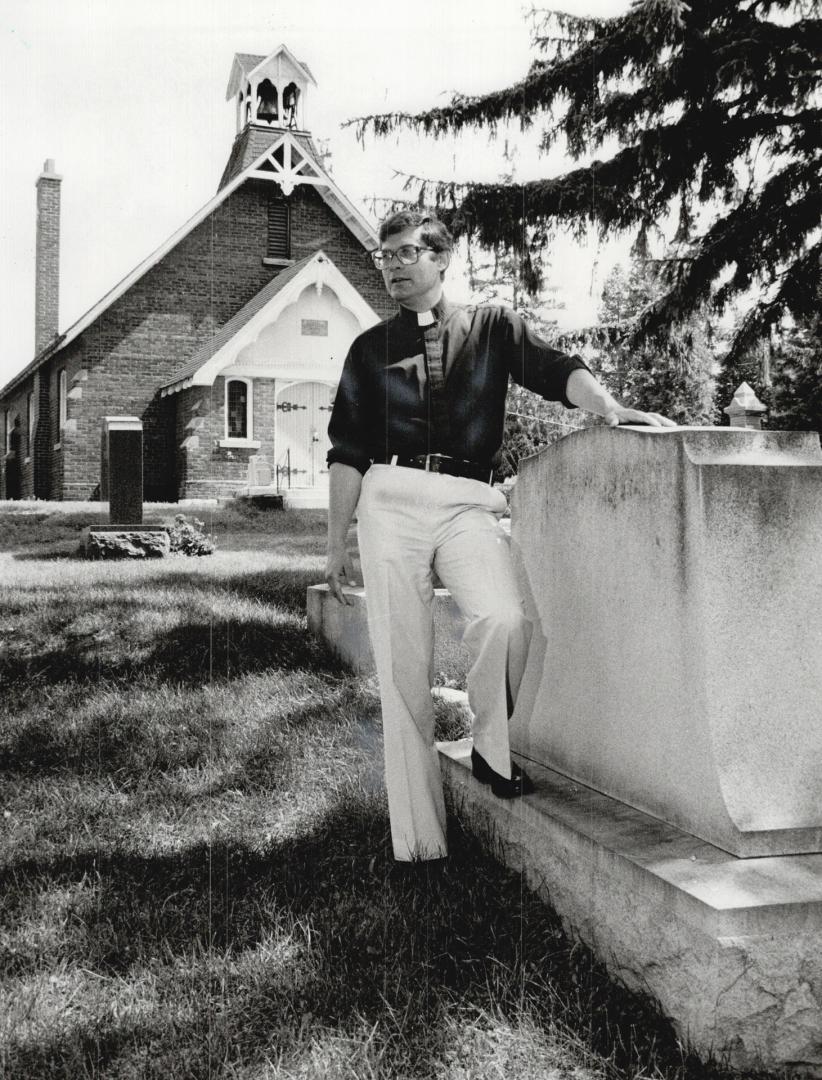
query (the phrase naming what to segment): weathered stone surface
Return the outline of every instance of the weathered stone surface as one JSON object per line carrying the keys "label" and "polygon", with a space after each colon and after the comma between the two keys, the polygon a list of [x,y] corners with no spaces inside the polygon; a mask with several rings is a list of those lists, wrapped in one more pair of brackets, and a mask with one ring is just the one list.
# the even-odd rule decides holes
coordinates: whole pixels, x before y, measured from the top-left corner
{"label": "weathered stone surface", "polygon": [[134,529],[121,528],[115,529],[90,528],[83,539],[83,551],[86,557],[92,559],[142,558],[157,558],[167,556],[170,550],[170,540],[168,532],[164,527],[143,527]]}
{"label": "weathered stone surface", "polygon": [[683,1039],[704,1056],[726,1054],[737,1069],[780,1068],[800,1076],[822,1077],[822,854],[743,860],[537,764],[520,759],[536,783],[536,793],[520,801],[500,801],[470,776],[470,740],[440,745],[444,774],[462,814],[499,837],[501,857],[549,899],[571,933],[587,943],[625,984],[655,996]]}
{"label": "weathered stone surface", "polygon": [[816,434],[728,429],[593,428],[575,433],[522,464],[513,499],[512,543],[528,608],[536,624],[526,675],[512,722],[512,746],[522,753],[740,856],[822,851],[822,663],[822,454]]}
{"label": "weathered stone surface", "polygon": [[[307,614],[309,631],[315,635],[324,638],[335,652],[357,672],[372,673],[375,669],[368,628],[364,588],[359,587],[344,590],[354,603],[342,606],[330,594],[327,585],[314,585],[307,589]],[[462,644],[464,621],[448,590],[436,588],[434,611],[434,673],[444,672],[455,681],[462,681],[467,673],[470,661],[467,648]]]}

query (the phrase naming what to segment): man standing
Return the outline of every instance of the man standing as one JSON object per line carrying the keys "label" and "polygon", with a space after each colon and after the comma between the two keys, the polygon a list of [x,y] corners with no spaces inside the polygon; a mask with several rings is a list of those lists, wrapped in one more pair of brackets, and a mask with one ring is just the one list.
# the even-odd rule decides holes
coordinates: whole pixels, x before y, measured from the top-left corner
{"label": "man standing", "polygon": [[385,219],[379,231],[380,249],[371,253],[390,295],[400,304],[399,314],[359,335],[346,359],[329,426],[331,440],[327,580],[332,596],[344,604],[343,582],[352,580],[345,538],[356,509],[369,626],[382,702],[387,787],[394,857],[402,861],[446,856],[445,813],[431,697],[433,650],[433,570],[468,619],[464,639],[472,658],[467,690],[473,716],[472,773],[501,797],[518,797],[532,790],[530,780],[510,759],[508,723],[525,665],[531,630],[516,589],[508,544],[498,522],[507,505],[503,494],[491,486],[493,463],[502,443],[508,377],[547,398],[603,416],[611,427],[622,423],[673,424],[664,417],[622,407],[595,379],[583,361],[550,348],[513,312],[503,307],[452,305],[443,294],[443,280],[454,242],[444,225],[431,215],[404,210]]}

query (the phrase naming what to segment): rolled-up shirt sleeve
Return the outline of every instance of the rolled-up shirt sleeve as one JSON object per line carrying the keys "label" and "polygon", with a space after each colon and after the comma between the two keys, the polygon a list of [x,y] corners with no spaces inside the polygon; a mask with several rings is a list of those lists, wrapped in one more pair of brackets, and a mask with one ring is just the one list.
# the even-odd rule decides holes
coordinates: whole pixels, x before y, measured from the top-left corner
{"label": "rolled-up shirt sleeve", "polygon": [[509,372],[515,382],[549,400],[561,402],[567,408],[577,407],[566,396],[567,381],[572,371],[580,369],[590,371],[589,367],[579,356],[567,354],[553,348],[530,328],[524,320],[514,312],[506,309],[507,325],[506,338]]}
{"label": "rolled-up shirt sleeve", "polygon": [[370,466],[372,449],[369,444],[369,398],[367,382],[364,376],[356,341],[347,355],[336,394],[328,429],[328,434],[332,445],[327,455],[327,464],[340,463],[352,466],[364,474]]}

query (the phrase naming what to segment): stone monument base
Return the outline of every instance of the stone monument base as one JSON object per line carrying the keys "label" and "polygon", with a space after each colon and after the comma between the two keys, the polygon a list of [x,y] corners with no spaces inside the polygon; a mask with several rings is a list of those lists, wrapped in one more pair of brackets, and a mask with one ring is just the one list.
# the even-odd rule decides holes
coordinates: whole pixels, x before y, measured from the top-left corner
{"label": "stone monument base", "polygon": [[706,1058],[710,1053],[738,1069],[779,1068],[794,1076],[822,1078],[822,854],[738,858],[538,764],[518,758],[535,782],[536,792],[523,800],[500,801],[470,775],[471,739],[438,744],[445,778],[461,813],[498,836],[504,860],[550,901],[572,934],[586,942],[625,985],[653,994],[685,1042]]}
{"label": "stone monument base", "polygon": [[160,525],[95,525],[86,530],[81,541],[81,548],[86,558],[94,559],[137,558],[159,558],[168,555],[170,550],[170,539],[167,527]]}

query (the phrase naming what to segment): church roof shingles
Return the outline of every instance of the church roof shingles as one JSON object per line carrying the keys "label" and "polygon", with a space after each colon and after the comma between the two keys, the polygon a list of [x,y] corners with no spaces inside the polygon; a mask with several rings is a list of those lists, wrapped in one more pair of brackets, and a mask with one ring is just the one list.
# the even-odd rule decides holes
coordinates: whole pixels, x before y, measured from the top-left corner
{"label": "church roof shingles", "polygon": [[[235,138],[227,164],[218,186],[218,191],[262,156],[283,133],[283,129],[249,125]],[[316,160],[320,160],[320,156],[310,136],[306,134],[289,131],[289,135],[296,143]]]}
{"label": "church roof shingles", "polygon": [[[236,58],[247,75],[249,73],[260,64],[267,59],[266,55],[247,54],[243,53],[237,53]],[[300,67],[316,82],[315,78],[309,67],[305,62],[298,60]]]}

